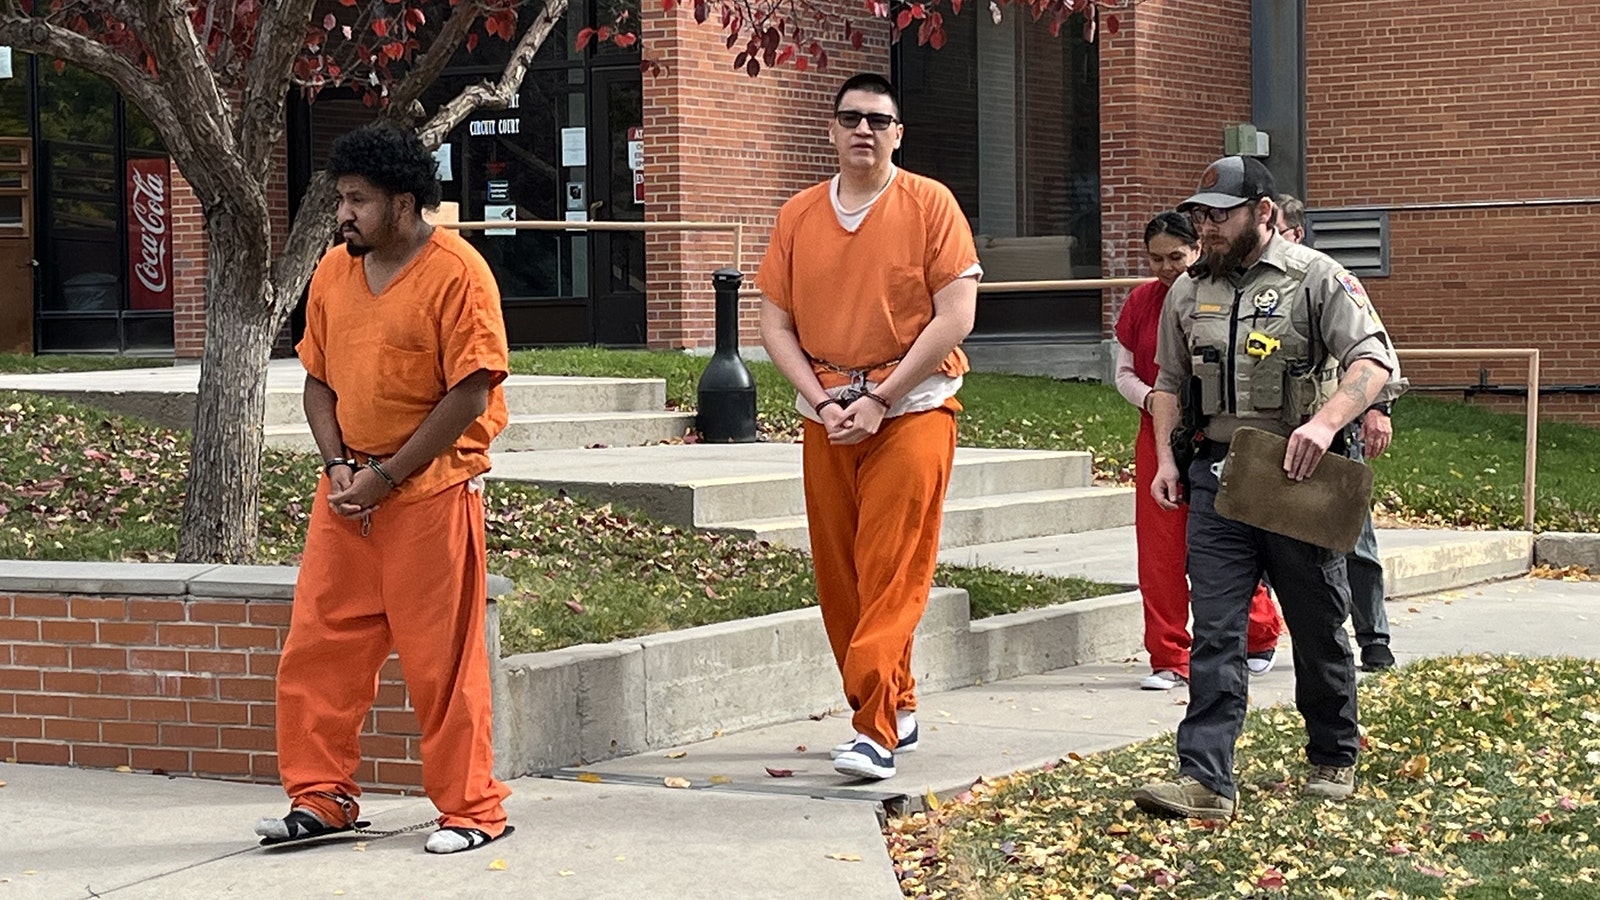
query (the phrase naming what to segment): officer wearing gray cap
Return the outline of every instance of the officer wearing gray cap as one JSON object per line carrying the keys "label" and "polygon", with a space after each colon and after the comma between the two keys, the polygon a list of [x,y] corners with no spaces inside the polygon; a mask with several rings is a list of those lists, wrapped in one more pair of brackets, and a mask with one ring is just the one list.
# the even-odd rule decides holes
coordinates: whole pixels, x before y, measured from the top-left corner
{"label": "officer wearing gray cap", "polygon": [[[1303,788],[1307,796],[1342,799],[1353,794],[1358,737],[1354,662],[1343,626],[1350,605],[1343,554],[1223,517],[1214,510],[1222,463],[1235,430],[1249,425],[1288,437],[1283,469],[1293,481],[1308,478],[1348,424],[1381,397],[1403,389],[1397,362],[1383,325],[1359,281],[1329,256],[1286,240],[1274,231],[1276,194],[1271,173],[1256,159],[1228,156],[1206,167],[1195,194],[1179,205],[1199,230],[1204,255],[1172,288],[1162,315],[1157,354],[1160,371],[1151,400],[1157,434],[1171,433],[1181,420],[1178,396],[1183,386],[1204,420],[1204,440],[1189,471],[1188,563],[1194,620],[1189,705],[1177,735],[1179,777],[1135,790],[1134,801],[1149,813],[1223,819],[1234,812],[1233,753],[1247,710],[1246,630],[1250,595],[1264,572],[1277,592],[1293,642],[1297,706],[1306,723],[1311,771]],[[1159,469],[1151,488],[1158,503],[1170,509],[1183,499],[1172,447],[1158,441]]]}

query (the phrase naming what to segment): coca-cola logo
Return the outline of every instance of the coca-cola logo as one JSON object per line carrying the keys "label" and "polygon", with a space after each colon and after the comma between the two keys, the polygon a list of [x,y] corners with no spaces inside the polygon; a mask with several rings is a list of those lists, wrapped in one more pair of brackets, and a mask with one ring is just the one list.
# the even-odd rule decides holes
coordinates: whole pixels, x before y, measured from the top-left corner
{"label": "coca-cola logo", "polygon": [[168,225],[165,206],[166,178],[163,173],[134,170],[130,173],[133,190],[131,212],[140,230],[140,259],[134,268],[136,276],[144,288],[153,293],[165,293],[167,286]]}

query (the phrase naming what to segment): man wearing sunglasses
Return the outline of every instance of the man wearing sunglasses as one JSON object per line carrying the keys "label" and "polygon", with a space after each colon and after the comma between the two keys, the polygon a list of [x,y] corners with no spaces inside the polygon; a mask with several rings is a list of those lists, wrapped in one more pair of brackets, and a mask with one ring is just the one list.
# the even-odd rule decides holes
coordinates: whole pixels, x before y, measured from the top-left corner
{"label": "man wearing sunglasses", "polygon": [[[1178,206],[1196,224],[1205,256],[1174,283],[1162,313],[1152,405],[1157,434],[1170,433],[1180,422],[1179,391],[1187,382],[1203,416],[1205,440],[1189,470],[1188,562],[1193,620],[1190,701],[1177,735],[1179,774],[1174,781],[1146,785],[1133,793],[1136,804],[1152,813],[1210,819],[1229,818],[1236,808],[1232,753],[1247,710],[1246,633],[1250,597],[1263,573],[1269,576],[1293,639],[1297,706],[1306,723],[1311,771],[1302,790],[1307,797],[1341,799],[1353,794],[1358,737],[1354,663],[1343,627],[1350,601],[1343,554],[1223,517],[1214,509],[1222,464],[1235,429],[1249,425],[1288,437],[1283,470],[1297,482],[1310,476],[1345,427],[1379,398],[1404,387],[1385,329],[1359,281],[1330,257],[1277,235],[1276,193],[1271,173],[1256,159],[1233,156],[1214,161],[1203,173],[1196,193]],[[1170,446],[1158,441],[1159,470],[1150,489],[1160,505],[1173,509],[1180,500],[1179,475]]]}
{"label": "man wearing sunglasses", "polygon": [[854,736],[832,749],[837,771],[862,780],[892,777],[896,754],[916,749],[919,737],[911,662],[912,637],[927,602],[937,555],[943,503],[956,446],[955,394],[969,365],[958,345],[972,328],[980,270],[968,220],[944,184],[894,167],[891,158],[905,132],[890,83],[879,75],[865,74],[849,78],[837,92],[827,135],[840,161],[838,175],[797,194],[783,205],[758,274],[763,342],[770,357],[797,391],[796,407],[805,418],[803,466],[807,515],[821,614],[853,713]]}

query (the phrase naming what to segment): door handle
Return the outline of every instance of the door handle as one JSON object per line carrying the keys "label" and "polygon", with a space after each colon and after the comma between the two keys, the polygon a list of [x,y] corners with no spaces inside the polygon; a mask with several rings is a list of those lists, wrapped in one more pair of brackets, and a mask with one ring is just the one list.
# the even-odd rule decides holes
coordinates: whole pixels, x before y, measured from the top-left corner
{"label": "door handle", "polygon": [[590,219],[594,220],[597,212],[604,204],[604,200],[596,200],[589,204],[589,209],[588,214]]}

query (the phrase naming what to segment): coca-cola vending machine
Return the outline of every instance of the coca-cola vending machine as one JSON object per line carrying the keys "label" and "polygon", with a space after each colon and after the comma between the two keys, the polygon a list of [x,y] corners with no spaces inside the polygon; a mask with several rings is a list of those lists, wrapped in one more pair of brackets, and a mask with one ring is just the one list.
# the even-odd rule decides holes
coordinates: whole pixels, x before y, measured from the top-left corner
{"label": "coca-cola vending machine", "polygon": [[127,165],[127,189],[129,270],[129,305],[133,310],[171,310],[173,306],[171,253],[172,249],[169,192],[171,181],[170,161],[165,157],[129,159]]}

